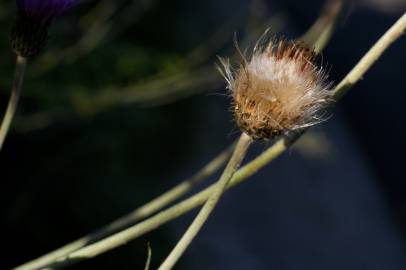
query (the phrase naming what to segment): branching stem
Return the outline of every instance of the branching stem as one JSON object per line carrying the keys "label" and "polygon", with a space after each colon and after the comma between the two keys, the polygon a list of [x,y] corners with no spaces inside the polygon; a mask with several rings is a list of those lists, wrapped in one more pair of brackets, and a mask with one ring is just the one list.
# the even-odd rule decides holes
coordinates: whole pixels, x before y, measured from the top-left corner
{"label": "branching stem", "polygon": [[252,141],[252,140],[247,134],[243,133],[241,136],[233,154],[228,164],[219,180],[213,187],[213,191],[192,223],[175,247],[159,268],[159,270],[168,270],[172,269],[196,236],[215,208],[226,188],[232,178],[240,165]]}
{"label": "branching stem", "polygon": [[[205,202],[213,192],[215,187],[213,185],[189,198],[153,216],[146,220],[118,233],[77,251],[67,256],[58,259],[54,264],[49,266],[51,268],[63,267],[79,261],[95,257],[103,253],[116,248],[145,234],[155,229],[168,222],[173,220],[199,206]],[[404,14],[388,31],[377,43],[379,50],[374,46],[371,49],[334,90],[334,96],[338,101],[345,92],[361,78],[371,66],[383,53],[386,49],[404,33],[406,26],[406,14]],[[262,154],[237,171],[227,187],[230,188],[246,180],[262,168],[278,157],[288,149],[305,131],[295,134],[290,137],[284,137],[278,140]],[[24,268],[27,269],[37,269],[35,268]]]}
{"label": "branching stem", "polygon": [[236,144],[234,143],[216,157],[190,178],[180,183],[171,189],[154,199],[124,216],[107,225],[95,232],[80,238],[43,256],[29,262],[18,267],[19,270],[38,269],[50,264],[59,258],[67,255],[88,245],[90,245],[104,238],[127,228],[135,224],[139,221],[151,215],[168,206],[172,203],[179,199],[193,188],[212,175],[220,169],[227,161],[231,155]]}

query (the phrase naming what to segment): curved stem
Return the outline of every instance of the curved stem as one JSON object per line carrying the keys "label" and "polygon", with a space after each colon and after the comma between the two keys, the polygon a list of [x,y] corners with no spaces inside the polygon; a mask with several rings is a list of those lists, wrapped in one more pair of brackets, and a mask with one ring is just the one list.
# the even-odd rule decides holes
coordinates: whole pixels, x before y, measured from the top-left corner
{"label": "curved stem", "polygon": [[147,259],[144,270],[149,270],[150,268],[151,261],[152,257],[152,252],[149,242],[148,244],[148,250]]}
{"label": "curved stem", "polygon": [[310,46],[313,46],[316,53],[320,53],[325,46],[330,40],[339,20],[340,16],[346,9],[345,7],[349,5],[348,0],[330,0],[326,2],[326,3],[319,17],[313,24],[310,28],[300,39],[304,42]]}
{"label": "curved stem", "polygon": [[213,187],[213,191],[196,217],[190,226],[172,251],[159,268],[159,270],[168,270],[172,269],[196,236],[216,206],[227,186],[237,170],[246,154],[247,151],[252,140],[247,134],[243,133],[240,138],[235,150],[228,164],[219,180]]}
{"label": "curved stem", "polygon": [[2,148],[5,140],[10,128],[13,119],[16,111],[20,95],[21,95],[23,83],[25,75],[27,59],[21,56],[17,56],[16,63],[16,69],[11,94],[9,101],[0,129],[0,152]]}
{"label": "curved stem", "polygon": [[[197,207],[205,203],[214,190],[215,183],[204,190],[177,204],[127,229],[93,244],[76,251],[66,256],[59,258],[51,264],[44,266],[48,269],[62,268],[80,261],[92,258],[123,245],[159,227],[164,224],[177,218],[187,213]],[[287,149],[287,144],[285,140],[280,140],[261,155],[237,171],[227,186],[228,189],[244,181],[281,154]],[[15,268],[18,269],[41,269],[39,268]]]}
{"label": "curved stem", "polygon": [[[115,223],[120,222],[119,220],[103,228],[98,232],[81,238],[52,252],[20,266],[16,269],[21,270],[25,270],[37,269],[53,263],[59,258],[66,259],[71,252],[79,251],[86,246],[91,244],[99,240],[120,230],[133,225],[138,221],[154,213],[168,205],[183,195],[193,187],[187,182],[194,182],[193,178],[196,178],[195,184],[210,176],[216,171],[225,163],[234,147],[234,143],[231,147],[215,159],[199,172],[190,180],[186,180],[171,190],[162,195],[156,199],[137,209],[122,219],[124,221],[122,227],[113,228]],[[312,40],[319,53],[327,44],[326,36],[320,33],[331,32],[335,29],[328,24],[326,31],[319,27],[313,27],[308,31],[311,31],[313,36],[320,34],[320,38],[315,38]],[[321,16],[314,25],[320,25],[319,21],[327,16],[325,12],[329,12],[330,23],[333,22],[335,23],[344,5],[340,5],[340,7],[334,9],[334,12],[328,11],[329,9],[325,8]],[[255,160],[249,164],[253,165],[258,164],[258,166],[246,166],[242,169],[256,170],[253,168],[259,168],[266,165],[268,154],[268,150],[264,155],[262,159]],[[274,153],[271,148],[269,153]],[[94,241],[87,241],[92,238]],[[327,35],[329,38],[332,35]],[[145,233],[149,231],[148,229]]]}
{"label": "curved stem", "polygon": [[41,257],[26,263],[16,268],[20,270],[29,269],[39,269],[53,262],[58,258],[66,255],[82,248],[119,231],[129,227],[141,220],[157,212],[180,198],[197,185],[212,175],[222,167],[228,160],[236,144],[234,143],[221,153],[190,178],[182,182],[173,188],[147,203],[99,230],[74,241]]}
{"label": "curved stem", "polygon": [[381,56],[388,47],[397,40],[400,36],[404,34],[406,30],[406,11],[391,28],[376,42],[368,52],[357,64],[351,71],[340,83],[335,89],[333,95],[336,100],[340,99],[351,87],[359,81],[366,72]]}
{"label": "curved stem", "polygon": [[[150,218],[116,234],[102,240],[77,251],[67,256],[58,259],[54,264],[46,266],[49,268],[63,267],[79,261],[95,257],[105,252],[112,250],[133,240],[190,211],[202,204],[207,200],[214,190],[213,185],[189,198],[155,215]],[[362,77],[369,68],[393,42],[397,40],[405,30],[406,26],[406,14],[404,14],[395,25],[390,28],[387,33],[392,33],[388,36],[386,33],[378,42],[380,50],[372,48],[334,90],[334,93],[340,93],[333,96],[338,100],[352,86]],[[237,171],[227,187],[228,188],[232,187],[244,181],[282,154],[306,131],[294,134],[291,138],[285,137],[280,139],[263,153],[252,161]],[[345,82],[349,80],[355,82],[349,85]],[[28,269],[37,269],[35,268],[25,268]],[[361,63],[370,63],[366,65]],[[346,86],[349,88],[342,88]]]}

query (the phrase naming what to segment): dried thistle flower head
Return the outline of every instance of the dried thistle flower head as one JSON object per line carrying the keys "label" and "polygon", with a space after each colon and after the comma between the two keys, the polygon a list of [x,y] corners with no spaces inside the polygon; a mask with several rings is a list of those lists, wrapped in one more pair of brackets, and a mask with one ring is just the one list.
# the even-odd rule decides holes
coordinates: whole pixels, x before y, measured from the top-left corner
{"label": "dried thistle flower head", "polygon": [[286,132],[317,124],[321,121],[320,113],[328,101],[330,95],[323,70],[315,65],[316,54],[303,44],[284,40],[272,40],[266,45],[257,44],[249,60],[243,57],[243,63],[237,70],[233,71],[228,61],[222,60],[223,68],[222,73],[228,83],[228,87],[231,91],[233,99],[233,111],[236,122],[240,129],[255,139],[271,139]]}

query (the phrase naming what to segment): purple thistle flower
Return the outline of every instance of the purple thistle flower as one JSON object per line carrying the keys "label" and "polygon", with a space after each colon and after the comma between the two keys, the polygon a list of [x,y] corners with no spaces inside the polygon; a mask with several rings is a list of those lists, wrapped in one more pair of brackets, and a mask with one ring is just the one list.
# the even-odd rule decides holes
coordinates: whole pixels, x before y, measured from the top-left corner
{"label": "purple thistle flower", "polygon": [[10,36],[11,43],[12,47],[17,54],[24,57],[30,57],[40,53],[46,44],[48,35],[48,28],[54,19],[75,4],[79,0],[16,0],[17,6],[17,17]]}
{"label": "purple thistle flower", "polygon": [[17,4],[18,10],[21,15],[25,16],[36,22],[43,24],[47,24],[51,22],[54,18],[60,15],[74,4],[77,0],[16,0]]}

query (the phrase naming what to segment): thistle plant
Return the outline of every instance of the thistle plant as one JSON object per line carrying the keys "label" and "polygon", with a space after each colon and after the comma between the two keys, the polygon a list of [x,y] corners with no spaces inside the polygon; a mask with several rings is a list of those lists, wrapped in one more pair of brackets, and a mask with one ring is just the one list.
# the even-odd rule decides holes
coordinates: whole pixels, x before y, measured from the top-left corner
{"label": "thistle plant", "polygon": [[[162,211],[143,221],[113,235],[61,257],[52,259],[46,264],[37,264],[37,260],[15,269],[40,269],[46,267],[57,268],[72,264],[82,260],[93,258],[99,255],[116,248],[145,234],[187,213],[205,203],[215,190],[216,186],[214,184],[189,198]],[[406,13],[397,21],[367,53],[339,84],[332,91],[331,96],[336,101],[340,100],[343,95],[355,84],[360,80],[377,59],[381,57],[385,50],[403,34],[406,28]],[[247,180],[259,170],[274,160],[287,150],[305,131],[306,129],[296,133],[292,136],[282,137],[274,142],[266,151],[250,162],[238,170],[228,183],[226,189],[233,187]],[[47,256],[41,258],[45,261]]]}
{"label": "thistle plant", "polygon": [[220,70],[227,82],[232,98],[234,118],[242,132],[234,153],[221,177],[215,185],[212,193],[207,200],[198,215],[170,254],[158,269],[167,270],[172,269],[196,236],[216,206],[243,159],[252,141],[256,139],[269,140],[296,130],[305,128],[320,122],[318,115],[320,110],[325,106],[330,95],[325,82],[325,75],[322,69],[315,65],[316,52],[301,43],[290,42],[283,40],[278,41],[272,40],[264,44],[262,42],[266,37],[266,32],[254,48],[251,58],[247,60],[241,52],[243,62],[234,74],[228,60],[222,60],[224,70]]}
{"label": "thistle plant", "polygon": [[[404,14],[377,42],[339,84],[330,91],[323,69],[316,64],[315,55],[324,47],[316,43],[313,49],[296,41],[272,40],[256,46],[251,57],[243,58],[242,64],[234,71],[226,60],[223,71],[233,100],[233,111],[237,125],[241,128],[242,134],[221,177],[216,183],[200,192],[128,228],[109,236],[105,233],[103,238],[86,246],[83,241],[67,248],[52,253],[15,269],[51,269],[61,267],[94,257],[120,246],[145,234],[201,205],[203,207],[193,222],[160,268],[162,270],[172,269],[196,236],[216,206],[224,192],[228,189],[244,181],[282,154],[309,128],[323,120],[322,116],[327,107],[336,102],[361,78],[389,46],[403,34],[406,28],[406,14]],[[250,145],[256,139],[270,140],[272,144],[266,151],[244,166],[239,168]],[[179,193],[167,193],[174,196],[165,197],[167,200],[148,211],[148,215],[167,205],[186,192],[188,188],[181,188]]]}
{"label": "thistle plant", "polygon": [[0,150],[1,150],[15,114],[22,89],[28,58],[38,55],[42,51],[46,45],[48,36],[48,30],[54,19],[60,15],[74,4],[77,0],[16,0],[17,10],[16,19],[10,34],[10,40],[11,46],[17,56],[15,76],[9,102],[0,129]]}

